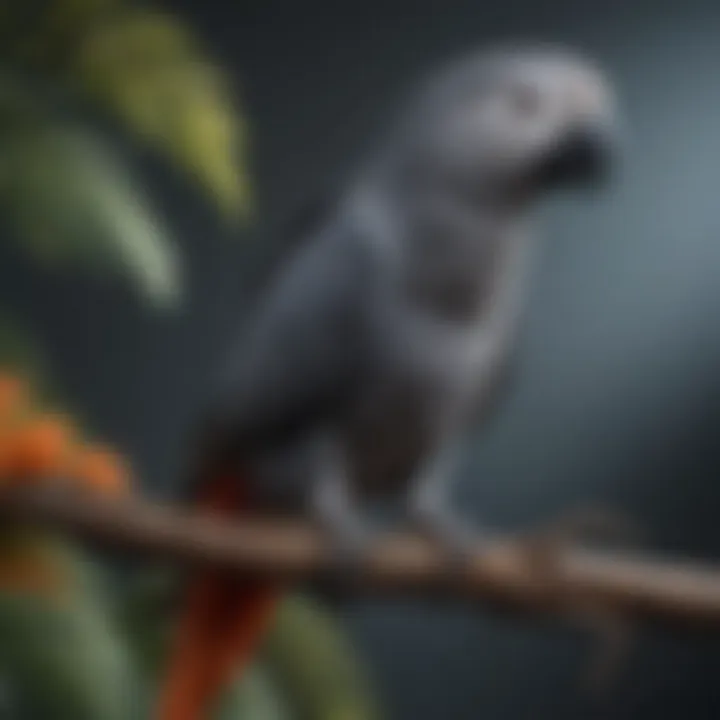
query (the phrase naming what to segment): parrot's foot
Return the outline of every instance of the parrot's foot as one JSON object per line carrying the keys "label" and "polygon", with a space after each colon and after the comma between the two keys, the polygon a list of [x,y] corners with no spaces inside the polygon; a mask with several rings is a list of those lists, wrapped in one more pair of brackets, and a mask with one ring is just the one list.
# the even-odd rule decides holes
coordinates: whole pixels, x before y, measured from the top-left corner
{"label": "parrot's foot", "polygon": [[587,678],[592,689],[599,690],[607,687],[627,654],[630,635],[630,630],[624,617],[616,615],[605,608],[590,605],[572,592],[564,590],[561,561],[562,555],[572,547],[588,544],[635,546],[643,539],[639,527],[628,519],[614,512],[591,509],[568,513],[557,520],[530,532],[512,538],[510,542],[525,559],[530,572],[537,578],[538,583],[564,599],[568,614],[599,637],[600,646]]}
{"label": "parrot's foot", "polygon": [[374,539],[374,534],[353,509],[348,505],[344,496],[339,496],[331,487],[332,492],[318,492],[313,502],[313,514],[318,525],[327,536],[327,546],[329,550],[329,572],[331,584],[343,588],[352,587],[361,571],[366,557]]}
{"label": "parrot's foot", "polygon": [[353,591],[363,570],[364,564],[374,540],[373,535],[365,526],[358,523],[338,525],[334,525],[326,523],[322,526],[327,535],[327,542],[329,561],[327,580],[337,593],[349,592]]}
{"label": "parrot's foot", "polygon": [[443,505],[428,507],[419,506],[415,508],[411,520],[412,524],[421,534],[438,543],[447,556],[449,570],[452,575],[462,575],[469,566],[482,543],[490,540],[490,534],[475,528]]}
{"label": "parrot's foot", "polygon": [[573,546],[591,544],[637,545],[641,537],[638,527],[626,518],[616,513],[597,509],[573,511],[535,530],[515,537],[513,541],[526,556],[531,567],[545,574],[557,571],[561,554]]}
{"label": "parrot's foot", "polygon": [[331,526],[325,525],[329,537],[330,551],[333,566],[350,571],[359,570],[363,563],[373,542],[373,533],[363,525],[354,522],[350,524],[346,524]]}

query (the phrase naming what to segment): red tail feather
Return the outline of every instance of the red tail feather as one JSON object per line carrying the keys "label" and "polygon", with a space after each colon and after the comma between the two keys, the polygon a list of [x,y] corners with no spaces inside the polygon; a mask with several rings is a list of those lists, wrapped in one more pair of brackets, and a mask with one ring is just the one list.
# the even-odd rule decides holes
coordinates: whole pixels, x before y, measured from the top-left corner
{"label": "red tail feather", "polygon": [[[278,588],[256,581],[239,580],[217,571],[205,571],[192,581],[176,633],[175,643],[156,714],[156,720],[207,720],[217,697],[234,675],[242,671],[251,660],[272,618],[279,596]],[[240,515],[246,506],[242,494],[243,483],[240,477],[220,476],[204,484],[200,507],[222,514]]]}

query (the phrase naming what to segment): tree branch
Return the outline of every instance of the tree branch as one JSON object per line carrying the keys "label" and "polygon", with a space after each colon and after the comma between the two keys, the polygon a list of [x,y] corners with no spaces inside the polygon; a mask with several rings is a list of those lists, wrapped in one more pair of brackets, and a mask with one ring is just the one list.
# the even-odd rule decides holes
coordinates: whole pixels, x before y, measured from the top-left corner
{"label": "tree branch", "polygon": [[[582,611],[641,616],[659,621],[720,626],[720,567],[637,556],[604,554],[571,548],[560,553],[553,582],[545,582],[514,544],[503,541],[482,546],[464,577],[452,576],[438,548],[428,541],[409,535],[394,535],[381,540],[357,578],[358,591],[417,593],[447,592],[483,600],[504,608],[547,613],[564,613]],[[306,524],[251,519],[233,523],[175,508],[133,500],[120,503],[77,497],[70,494],[40,490],[4,492],[0,497],[0,516],[7,520],[35,523],[50,526],[115,549],[139,552],[142,557],[221,567],[241,573],[266,575],[288,582],[319,580],[331,569],[331,556],[321,534]]]}

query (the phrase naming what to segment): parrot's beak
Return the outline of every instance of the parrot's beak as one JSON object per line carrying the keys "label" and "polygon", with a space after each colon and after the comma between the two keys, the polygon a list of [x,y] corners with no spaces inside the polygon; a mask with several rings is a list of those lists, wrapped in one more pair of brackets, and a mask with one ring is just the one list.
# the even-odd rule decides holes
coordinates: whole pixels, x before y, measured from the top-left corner
{"label": "parrot's beak", "polygon": [[534,186],[540,189],[549,189],[581,185],[594,187],[607,183],[615,164],[616,148],[615,134],[602,124],[586,124],[578,127],[566,133],[549,151],[541,160],[534,171]]}

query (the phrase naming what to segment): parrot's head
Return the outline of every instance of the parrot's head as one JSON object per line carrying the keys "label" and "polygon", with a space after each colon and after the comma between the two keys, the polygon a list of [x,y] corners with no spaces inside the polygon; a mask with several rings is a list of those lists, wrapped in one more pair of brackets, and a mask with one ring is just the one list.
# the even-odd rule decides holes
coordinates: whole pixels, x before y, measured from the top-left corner
{"label": "parrot's head", "polygon": [[428,171],[455,183],[466,183],[469,191],[492,188],[526,197],[535,197],[553,188],[580,185],[593,185],[606,178],[615,154],[618,135],[613,91],[603,73],[589,61],[569,51],[553,47],[502,48],[471,55],[443,69],[422,87],[404,131],[405,143],[413,146],[410,154]]}

